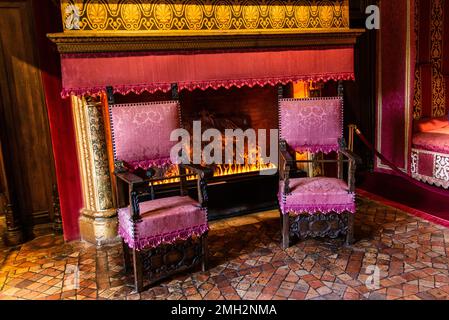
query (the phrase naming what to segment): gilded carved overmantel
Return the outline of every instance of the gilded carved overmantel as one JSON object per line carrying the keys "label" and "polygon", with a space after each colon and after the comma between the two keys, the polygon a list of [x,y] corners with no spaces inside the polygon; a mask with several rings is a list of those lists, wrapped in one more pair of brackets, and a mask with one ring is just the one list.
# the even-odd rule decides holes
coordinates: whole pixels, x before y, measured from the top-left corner
{"label": "gilded carved overmantel", "polygon": [[[85,53],[108,53],[142,51],[146,52],[155,51],[222,49],[328,47],[351,46],[355,44],[357,37],[365,30],[349,29],[349,0],[264,0],[260,1],[250,0],[113,0],[61,0],[62,21],[64,28],[64,32],[47,35],[57,46],[60,54]],[[117,239],[117,224],[107,146],[107,142],[101,108],[86,97],[72,95],[72,105],[77,135],[78,153],[83,184],[84,206],[81,212],[80,225],[81,235],[84,240],[98,244],[109,243]]]}
{"label": "gilded carved overmantel", "polygon": [[200,1],[196,0],[136,1],[132,0],[124,1],[106,1],[90,0],[86,1],[68,0],[63,0],[61,6],[65,31],[142,31],[158,33],[167,31],[182,33],[201,30],[206,32],[227,31],[241,32],[271,30],[342,29],[349,29],[349,21],[348,0],[293,0],[287,1],[271,0],[253,1],[226,0],[216,1],[210,0]]}

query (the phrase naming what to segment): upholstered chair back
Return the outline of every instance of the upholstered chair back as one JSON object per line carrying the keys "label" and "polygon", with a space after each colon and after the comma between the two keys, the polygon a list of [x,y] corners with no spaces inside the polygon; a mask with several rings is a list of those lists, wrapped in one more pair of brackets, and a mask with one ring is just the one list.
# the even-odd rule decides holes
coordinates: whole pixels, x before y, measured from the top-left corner
{"label": "upholstered chair back", "polygon": [[343,99],[340,97],[332,97],[330,98],[283,99],[280,100],[280,136],[281,140],[285,140],[290,148],[300,152],[322,152],[327,153],[339,150],[339,141],[343,136]]}
{"label": "upholstered chair back", "polygon": [[110,115],[112,136],[115,161],[123,161],[130,167],[134,169],[141,168],[147,169],[154,166],[162,166],[170,163],[170,156],[171,148],[177,143],[169,141],[172,131],[180,127],[180,110],[178,101],[167,101],[165,102],[157,102],[130,104],[117,104],[110,106]]}

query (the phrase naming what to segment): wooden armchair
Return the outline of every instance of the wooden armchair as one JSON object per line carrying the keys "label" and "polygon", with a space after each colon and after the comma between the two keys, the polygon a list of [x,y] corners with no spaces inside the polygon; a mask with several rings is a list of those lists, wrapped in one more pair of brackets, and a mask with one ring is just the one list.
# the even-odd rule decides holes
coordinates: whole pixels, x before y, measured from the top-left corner
{"label": "wooden armchair", "polygon": [[[346,148],[343,137],[343,101],[341,97],[331,98],[279,99],[280,129],[280,181],[278,194],[282,224],[282,245],[284,249],[290,247],[290,238],[295,237],[302,239],[309,237],[327,237],[336,238],[341,234],[345,234],[347,243],[353,243],[355,204],[355,170],[360,158]],[[337,177],[318,177],[292,178],[292,174],[297,168],[297,163],[337,163]],[[337,152],[339,158],[335,160],[318,160],[317,156],[310,160],[296,160],[296,151],[300,152],[323,153]],[[349,164],[347,181],[344,181],[344,163]]]}
{"label": "wooden armchair", "polygon": [[[134,276],[134,285],[137,292],[143,291],[145,277],[151,285],[175,273],[201,265],[204,271],[207,267],[207,235],[208,231],[206,179],[213,173],[206,168],[196,165],[175,165],[170,160],[170,152],[175,142],[170,142],[170,133],[181,126],[178,101],[161,102],[120,105],[109,103],[110,120],[114,153],[119,229],[119,234],[123,240],[123,248],[126,271],[132,271]],[[162,198],[156,191],[157,185],[166,180],[168,171],[172,173],[169,178],[172,185],[176,182],[179,186],[179,195],[167,194]],[[197,178],[198,199],[190,198],[188,190],[188,177]]]}

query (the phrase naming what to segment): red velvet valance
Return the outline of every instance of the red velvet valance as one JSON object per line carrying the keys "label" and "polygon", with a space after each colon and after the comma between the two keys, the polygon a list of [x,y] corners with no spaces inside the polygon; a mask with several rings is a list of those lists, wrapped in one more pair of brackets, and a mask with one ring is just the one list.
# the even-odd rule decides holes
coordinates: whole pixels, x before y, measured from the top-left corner
{"label": "red velvet valance", "polygon": [[323,81],[332,80],[354,80],[354,74],[353,47],[349,48],[315,49],[302,50],[206,52],[102,54],[62,54],[63,96],[87,94],[96,94],[105,90],[105,86],[113,86],[115,91],[124,94],[131,92],[140,93],[144,91],[170,91],[172,83],[177,83],[180,90],[186,89],[191,90],[198,88],[202,89],[223,87],[228,88],[233,86],[237,87],[284,83],[303,80]]}

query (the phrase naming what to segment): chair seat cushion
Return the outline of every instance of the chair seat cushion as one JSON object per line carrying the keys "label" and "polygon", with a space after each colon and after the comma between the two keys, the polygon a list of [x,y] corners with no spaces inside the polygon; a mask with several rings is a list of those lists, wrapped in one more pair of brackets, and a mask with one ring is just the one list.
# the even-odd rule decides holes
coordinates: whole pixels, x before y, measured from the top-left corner
{"label": "chair seat cushion", "polygon": [[130,208],[123,208],[118,210],[119,224],[119,234],[130,247],[138,250],[155,247],[163,243],[172,243],[178,240],[185,240],[194,235],[199,236],[208,231],[207,214],[206,210],[200,207],[200,204],[189,197],[182,197],[181,196],[165,198],[140,203],[140,212],[141,220],[134,224],[132,220],[132,216]]}
{"label": "chair seat cushion", "polygon": [[307,213],[311,214],[319,212],[324,213],[334,212],[341,213],[348,211],[349,212],[355,213],[355,197],[354,193],[349,192],[347,184],[340,179],[324,177],[318,177],[314,178],[298,178],[289,180],[290,194],[283,195],[284,186],[284,182],[280,181],[279,200],[280,206],[283,214],[294,213],[296,214]]}

